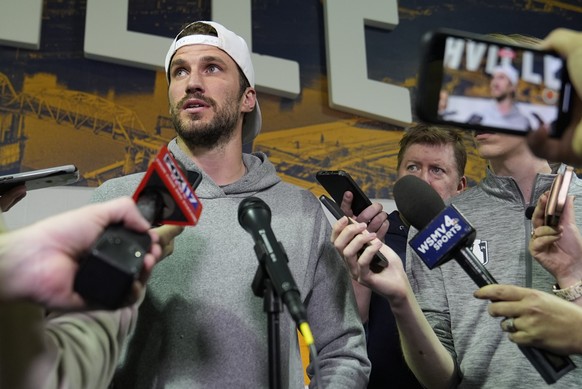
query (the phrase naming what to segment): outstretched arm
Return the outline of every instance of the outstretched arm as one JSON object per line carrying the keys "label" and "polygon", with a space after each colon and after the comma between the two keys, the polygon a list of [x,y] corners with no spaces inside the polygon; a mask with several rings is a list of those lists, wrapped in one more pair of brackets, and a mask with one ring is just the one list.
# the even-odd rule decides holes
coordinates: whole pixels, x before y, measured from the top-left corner
{"label": "outstretched arm", "polygon": [[[530,253],[543,267],[555,277],[560,289],[568,288],[582,281],[582,237],[575,221],[573,197],[569,195],[557,227],[545,226],[545,209],[548,199],[548,193],[544,193],[539,199],[532,217],[532,237],[529,244]],[[582,305],[582,298],[577,298],[575,303]]]}
{"label": "outstretched arm", "polygon": [[509,285],[488,285],[475,292],[475,297],[493,301],[487,309],[492,317],[506,317],[513,318],[515,332],[509,332],[508,336],[510,340],[520,345],[538,347],[561,355],[582,354],[582,307],[576,305],[544,292],[533,289]]}
{"label": "outstretched arm", "polygon": [[[411,288],[399,256],[391,249],[376,238],[376,234],[365,232],[367,224],[363,223],[348,225],[347,218],[342,218],[333,225],[332,240],[336,248],[342,255],[351,275],[352,279],[386,298],[390,303],[399,331],[403,353],[409,366],[419,381],[424,385],[431,388],[450,387],[456,378],[453,358],[440,342],[421,310]],[[370,268],[373,256],[379,250],[389,261],[389,266],[383,269],[378,273],[374,273]],[[358,254],[367,242],[371,243],[359,257]]]}
{"label": "outstretched arm", "polygon": [[[138,304],[114,311],[89,311],[47,316],[42,306],[57,310],[83,310],[88,308],[87,304],[72,288],[79,256],[89,248],[108,225],[118,223],[138,232],[145,232],[149,230],[149,224],[140,214],[133,201],[129,197],[92,205],[52,217],[25,228],[0,235],[0,345],[0,387],[36,387],[51,388],[66,387],[101,388],[107,386],[114,372],[124,340],[135,323]],[[182,231],[182,227],[168,227],[164,226],[149,232],[153,242],[150,252],[145,256],[143,270],[135,284],[127,305],[143,296],[144,284],[154,265],[162,256],[171,252],[174,237]]]}
{"label": "outstretched arm", "polygon": [[[388,230],[389,224],[387,219],[388,215],[383,210],[383,206],[379,203],[374,203],[366,208],[358,215],[354,215],[351,207],[353,199],[353,195],[349,190],[344,193],[341,209],[348,217],[352,217],[356,221],[366,223],[366,229],[370,232],[375,233],[379,240],[383,240]],[[361,320],[364,324],[368,321],[371,296],[372,291],[367,287],[353,280],[352,285],[355,295]]]}
{"label": "outstretched arm", "polygon": [[[73,289],[73,283],[78,267],[78,260],[94,243],[107,226],[118,223],[138,232],[147,232],[150,227],[130,198],[121,198],[104,203],[91,205],[43,220],[27,227],[0,235],[0,301],[27,301],[40,304],[50,309],[70,310],[87,308],[87,304]],[[133,294],[127,304],[136,301],[147,278],[157,260],[161,259],[161,250],[158,233],[149,231],[153,244],[144,259],[144,267],[139,279],[135,282]]]}

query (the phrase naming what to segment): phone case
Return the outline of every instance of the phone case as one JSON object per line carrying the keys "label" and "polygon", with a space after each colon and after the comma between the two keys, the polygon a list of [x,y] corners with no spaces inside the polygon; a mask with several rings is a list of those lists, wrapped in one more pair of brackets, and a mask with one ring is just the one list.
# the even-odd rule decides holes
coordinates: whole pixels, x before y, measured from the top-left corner
{"label": "phone case", "polygon": [[556,226],[559,222],[560,217],[567,199],[568,191],[573,173],[573,167],[567,166],[564,172],[557,175],[552,184],[545,210],[545,224],[549,226]]}
{"label": "phone case", "polygon": [[[325,195],[320,195],[319,199],[322,203],[330,212],[338,221],[342,217],[346,216],[337,203]],[[382,268],[387,267],[389,263],[386,257],[381,253],[377,251],[370,266],[371,270],[376,273],[381,272]],[[349,224],[354,222],[348,217]],[[366,246],[370,244],[368,243]]]}
{"label": "phone case", "polygon": [[338,220],[344,216],[345,216],[345,214],[337,204],[337,203],[325,195],[320,195],[319,199],[336,220]]}
{"label": "phone case", "polygon": [[370,200],[349,174],[342,170],[336,170],[332,171],[319,171],[316,175],[316,179],[327,191],[336,203],[341,204],[345,192],[348,191],[352,192],[354,196],[352,204],[352,210],[355,215],[359,215],[363,210],[372,204]]}

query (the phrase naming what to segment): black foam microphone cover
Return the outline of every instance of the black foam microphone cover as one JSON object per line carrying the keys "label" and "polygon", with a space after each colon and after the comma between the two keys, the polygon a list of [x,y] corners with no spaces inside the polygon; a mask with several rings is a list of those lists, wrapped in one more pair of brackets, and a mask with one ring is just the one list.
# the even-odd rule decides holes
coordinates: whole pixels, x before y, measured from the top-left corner
{"label": "black foam microphone cover", "polygon": [[413,175],[406,175],[397,180],[393,188],[393,195],[397,208],[401,215],[407,222],[418,230],[422,229],[445,208],[445,203],[435,190],[425,181]]}

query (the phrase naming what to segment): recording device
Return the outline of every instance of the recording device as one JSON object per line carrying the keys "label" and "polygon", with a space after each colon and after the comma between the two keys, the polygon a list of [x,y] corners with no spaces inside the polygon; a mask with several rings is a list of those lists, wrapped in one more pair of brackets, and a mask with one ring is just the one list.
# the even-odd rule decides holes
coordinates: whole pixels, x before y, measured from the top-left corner
{"label": "recording device", "polygon": [[301,299],[299,290],[288,267],[288,258],[280,242],[276,239],[273,231],[271,227],[271,211],[268,205],[262,200],[256,197],[247,197],[239,204],[238,211],[238,219],[239,223],[247,232],[251,234],[255,242],[254,249],[260,264],[263,265],[272,283],[274,289],[283,302],[287,307],[288,311],[299,327],[302,323],[307,322],[307,316],[306,311]]}
{"label": "recording device", "polygon": [[496,283],[494,279],[469,248],[474,241],[477,232],[453,205],[446,207],[444,201],[429,184],[415,176],[409,175],[403,177],[396,181],[393,190],[394,197],[397,207],[403,218],[419,231],[408,243],[419,256],[427,267],[432,270],[454,258],[479,287]]}
{"label": "recording device", "polygon": [[[556,53],[504,42],[491,37],[448,29],[439,29],[425,33],[422,39],[416,103],[416,112],[419,118],[427,122],[454,126],[471,130],[500,132],[523,135],[542,126],[548,126],[551,137],[560,137],[569,123],[575,92],[569,80],[564,60]],[[509,112],[501,112],[496,103],[507,98],[515,103]],[[505,83],[499,81],[498,77],[505,78]]]}
{"label": "recording device", "polygon": [[70,164],[61,166],[54,167],[4,175],[0,176],[0,196],[9,190],[20,185],[25,185],[27,191],[37,189],[55,186],[63,186],[72,184],[78,181],[80,177],[78,169],[75,165]]}
{"label": "recording device", "polygon": [[164,224],[182,225],[183,226],[196,225],[202,210],[202,205],[193,190],[198,186],[202,178],[201,174],[195,171],[188,171],[186,176],[181,165],[164,146],[160,151],[146,173],[135,192],[133,198],[144,217],[153,226]]}
{"label": "recording device", "polygon": [[349,174],[342,170],[336,170],[334,171],[320,171],[316,173],[316,179],[327,191],[336,203],[341,204],[343,199],[343,196],[346,191],[353,193],[352,210],[355,215],[359,215],[363,210],[373,204],[363,191]]}
{"label": "recording device", "polygon": [[545,210],[545,224],[553,227],[557,226],[567,199],[569,186],[573,175],[573,168],[570,166],[563,165],[564,169],[559,171],[552,184]]}
{"label": "recording device", "polygon": [[[334,217],[338,220],[343,217],[346,216],[337,203],[325,195],[321,195],[319,199],[332,215]],[[371,271],[378,274],[381,270],[389,265],[387,258],[380,252],[376,252],[370,266]],[[355,222],[350,218],[348,218],[349,223],[352,224]],[[361,256],[363,249],[357,254]],[[371,244],[367,242],[366,247]]]}
{"label": "recording device", "polygon": [[[439,266],[451,259],[455,260],[479,287],[497,283],[493,277],[475,256],[469,248],[475,239],[476,231],[453,205],[446,207],[443,201],[429,184],[415,176],[409,175],[401,178],[395,183],[393,191],[395,201],[400,214],[419,231],[409,242],[410,245],[429,269]],[[570,358],[561,356],[535,348],[530,347],[518,346],[522,352],[545,380],[547,384],[551,384],[576,367]]]}
{"label": "recording device", "polygon": [[[78,293],[90,304],[109,309],[116,309],[124,305],[131,290],[132,284],[139,275],[143,267],[143,260],[151,245],[149,234],[132,231],[119,224],[107,227],[104,232],[85,256],[81,258],[79,268],[74,281],[74,290]],[[138,208],[143,216],[153,227],[161,224],[196,225],[202,211],[202,206],[187,178],[178,166],[178,163],[164,145],[149,168],[133,196]],[[201,175],[197,174],[193,178],[197,187],[201,179]]]}

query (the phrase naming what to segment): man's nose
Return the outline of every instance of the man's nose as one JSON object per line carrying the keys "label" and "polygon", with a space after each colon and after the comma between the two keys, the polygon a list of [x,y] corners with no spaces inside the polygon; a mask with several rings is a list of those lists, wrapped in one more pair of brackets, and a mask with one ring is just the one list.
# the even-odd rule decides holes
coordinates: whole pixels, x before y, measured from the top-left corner
{"label": "man's nose", "polygon": [[419,174],[418,177],[422,179],[422,180],[426,182],[430,185],[430,176],[428,170],[422,169]]}
{"label": "man's nose", "polygon": [[202,77],[200,77],[197,73],[193,72],[191,73],[190,73],[187,80],[186,91],[188,94],[192,94],[196,92],[199,92],[204,93],[204,86]]}

